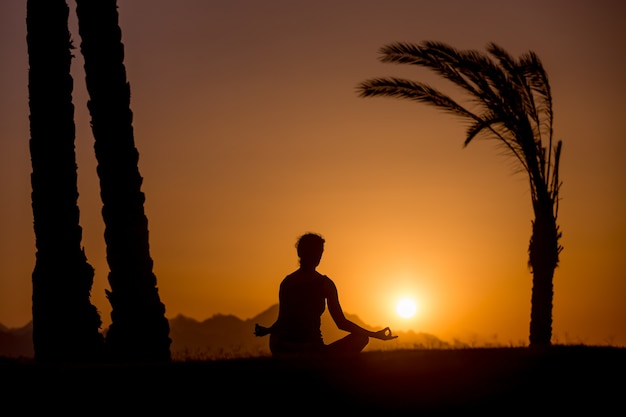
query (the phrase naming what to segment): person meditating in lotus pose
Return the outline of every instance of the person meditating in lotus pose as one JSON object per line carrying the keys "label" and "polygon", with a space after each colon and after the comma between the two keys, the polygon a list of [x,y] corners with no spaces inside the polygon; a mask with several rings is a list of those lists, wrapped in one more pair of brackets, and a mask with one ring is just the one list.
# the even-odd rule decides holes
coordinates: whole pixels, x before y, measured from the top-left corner
{"label": "person meditating in lotus pose", "polygon": [[[300,267],[281,281],[279,292],[279,311],[277,319],[269,328],[256,324],[254,334],[260,337],[270,335],[269,345],[273,355],[354,354],[361,352],[368,343],[370,337],[385,340],[396,339],[389,327],[376,331],[367,330],[349,320],[345,316],[339,301],[337,288],[330,278],[316,271],[323,253],[325,240],[320,234],[306,233],[300,237],[296,245],[298,255],[300,259]],[[349,332],[347,336],[327,345],[323,340],[321,332],[321,316],[325,310],[326,304],[332,318],[339,329]]]}

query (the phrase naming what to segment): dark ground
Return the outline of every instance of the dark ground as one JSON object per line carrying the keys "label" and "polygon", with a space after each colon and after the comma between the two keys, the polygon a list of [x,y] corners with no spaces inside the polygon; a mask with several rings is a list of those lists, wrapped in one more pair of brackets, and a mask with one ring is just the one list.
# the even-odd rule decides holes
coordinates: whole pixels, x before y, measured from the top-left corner
{"label": "dark ground", "polygon": [[78,415],[147,414],[186,416],[191,415],[313,415],[363,412],[367,415],[406,412],[410,415],[458,415],[470,412],[479,415],[626,415],[626,349],[612,347],[554,346],[543,350],[524,348],[486,348],[443,350],[413,350],[366,352],[355,358],[317,359],[292,359],[256,358],[133,365],[45,365],[12,359],[0,358],[1,391],[0,410],[14,410],[13,415],[44,411],[48,414]]}

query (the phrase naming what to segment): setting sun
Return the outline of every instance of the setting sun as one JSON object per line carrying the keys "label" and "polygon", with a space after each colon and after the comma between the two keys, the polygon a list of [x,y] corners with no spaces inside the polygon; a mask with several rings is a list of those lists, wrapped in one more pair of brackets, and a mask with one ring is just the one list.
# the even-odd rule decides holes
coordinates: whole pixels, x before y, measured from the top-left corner
{"label": "setting sun", "polygon": [[396,311],[399,316],[403,318],[411,318],[416,314],[417,310],[417,305],[415,301],[410,298],[406,297],[399,300],[396,304]]}

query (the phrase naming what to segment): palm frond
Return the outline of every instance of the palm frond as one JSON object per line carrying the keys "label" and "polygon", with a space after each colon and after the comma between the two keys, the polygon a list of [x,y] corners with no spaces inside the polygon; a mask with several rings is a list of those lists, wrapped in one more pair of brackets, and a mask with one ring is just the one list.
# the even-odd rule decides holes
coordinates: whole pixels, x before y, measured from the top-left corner
{"label": "palm frond", "polygon": [[532,122],[536,138],[540,143],[544,130],[542,124],[545,119],[541,116],[546,116],[551,127],[551,96],[546,74],[536,54],[530,52],[521,56],[518,62],[506,50],[492,42],[488,47],[488,52],[498,59],[500,67],[506,72],[509,89],[517,95],[515,102],[520,106],[516,110],[521,114],[526,114]]}
{"label": "palm frond", "polygon": [[446,79],[466,90],[474,96],[478,96],[482,95],[477,83],[472,83],[464,74],[460,72],[458,63],[462,60],[459,51],[446,44],[439,42],[425,42],[419,45],[407,43],[397,42],[382,47],[380,50],[381,55],[380,60],[386,63],[390,63],[407,64],[421,66],[432,70]]}
{"label": "palm frond", "polygon": [[[443,42],[425,41],[418,44],[398,42],[383,46],[379,51],[381,62],[415,65],[431,70],[469,93],[471,102],[478,106],[471,110],[449,96],[425,84],[398,78],[377,78],[361,83],[359,90],[361,97],[384,96],[409,99],[430,104],[471,121],[464,144],[466,146],[479,135],[484,133],[499,140],[522,165],[530,177],[532,194],[536,197],[538,193],[544,194],[547,179],[553,174],[552,119],[552,109],[551,94],[546,73],[536,54],[530,52],[516,59],[494,42],[487,45],[487,54],[472,50],[459,50]],[[543,146],[542,139],[548,137],[548,147]]]}
{"label": "palm frond", "polygon": [[528,169],[523,153],[514,137],[504,125],[502,121],[497,114],[492,113],[480,116],[482,118],[469,126],[466,132],[466,138],[464,142],[464,146],[467,146],[475,137],[484,132],[488,135],[499,140],[508,150],[521,164],[525,171],[528,171]]}
{"label": "palm frond", "polygon": [[550,170],[555,161],[552,161],[553,139],[553,113],[551,89],[546,72],[541,62],[536,54],[532,52],[528,52],[520,57],[520,66],[525,76],[529,83],[532,93],[536,98],[537,107],[536,110],[537,114],[536,125],[537,136],[539,141],[547,140],[547,146],[548,154],[546,159],[545,178],[551,178]]}
{"label": "palm frond", "polygon": [[457,115],[475,120],[478,120],[478,116],[471,112],[443,93],[425,84],[395,77],[387,78],[375,78],[361,82],[357,88],[358,93],[361,97],[382,96],[401,98],[427,103]]}
{"label": "palm frond", "polygon": [[554,153],[554,166],[552,176],[550,180],[550,187],[551,197],[555,203],[555,209],[554,213],[556,218],[558,211],[559,192],[561,186],[560,177],[559,166],[562,148],[562,141],[558,141]]}

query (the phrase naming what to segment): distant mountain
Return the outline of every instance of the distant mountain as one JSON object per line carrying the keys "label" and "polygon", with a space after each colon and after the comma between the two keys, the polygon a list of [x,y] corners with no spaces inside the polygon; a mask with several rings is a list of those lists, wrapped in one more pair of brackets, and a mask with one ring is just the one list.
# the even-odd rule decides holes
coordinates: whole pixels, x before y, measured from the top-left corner
{"label": "distant mountain", "polygon": [[31,358],[34,356],[34,352],[32,340],[32,322],[29,322],[28,324],[20,328],[10,329],[3,325],[0,325],[0,356],[9,357],[20,357]]}
{"label": "distant mountain", "polygon": [[[182,315],[169,319],[172,356],[177,360],[194,359],[217,359],[269,355],[269,337],[256,337],[253,332],[256,322],[267,327],[276,320],[278,313],[277,303],[251,319],[243,320],[233,315],[217,314],[203,321],[199,321]],[[33,358],[34,353],[32,343],[32,322],[19,329],[8,329],[0,324],[0,356]],[[371,340],[365,350],[384,350],[406,348],[448,348],[449,344],[430,334],[410,332],[396,332],[399,338],[391,341]],[[322,332],[325,342],[329,343],[346,335],[344,331],[338,329],[327,311],[322,315]],[[363,327],[374,329],[354,315],[346,314],[347,318]]]}
{"label": "distant mountain", "polygon": [[269,309],[252,319],[242,320],[235,316],[218,314],[201,322],[182,315],[169,319],[170,327],[171,349],[174,359],[205,359],[263,355],[269,353],[268,345],[268,339],[256,337],[253,333],[255,323],[259,322],[264,318],[272,315],[272,309]]}

